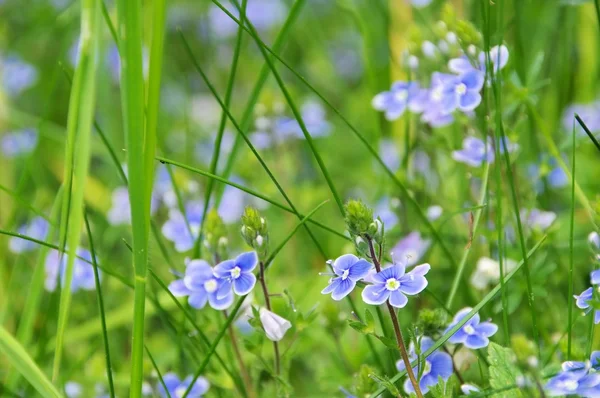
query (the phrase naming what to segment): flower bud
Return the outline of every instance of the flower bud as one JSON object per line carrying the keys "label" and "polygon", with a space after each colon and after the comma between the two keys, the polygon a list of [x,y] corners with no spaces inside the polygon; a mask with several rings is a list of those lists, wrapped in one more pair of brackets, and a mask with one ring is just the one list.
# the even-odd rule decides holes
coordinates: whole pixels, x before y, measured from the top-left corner
{"label": "flower bud", "polygon": [[280,341],[284,336],[287,331],[292,326],[290,322],[284,318],[270,311],[265,308],[260,308],[260,320],[265,332],[268,339],[272,341]]}
{"label": "flower bud", "polygon": [[600,236],[597,232],[593,231],[595,232],[591,232],[588,237],[588,241],[594,251],[596,251],[600,250]]}
{"label": "flower bud", "polygon": [[356,236],[361,236],[368,235],[370,226],[373,222],[373,211],[362,202],[357,200],[349,200],[345,206],[346,220],[347,228],[351,235]]}
{"label": "flower bud", "polygon": [[267,255],[269,238],[266,220],[261,216],[257,209],[251,207],[247,207],[242,216],[242,221],[243,225],[241,230],[242,236],[248,245],[255,249],[262,260]]}

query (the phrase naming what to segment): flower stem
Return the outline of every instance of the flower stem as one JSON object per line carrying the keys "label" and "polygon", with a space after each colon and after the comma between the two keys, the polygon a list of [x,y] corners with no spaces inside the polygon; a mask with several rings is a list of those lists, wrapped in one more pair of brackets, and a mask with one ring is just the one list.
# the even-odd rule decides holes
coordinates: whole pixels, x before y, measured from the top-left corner
{"label": "flower stem", "polygon": [[[259,278],[262,288],[264,294],[265,304],[267,310],[271,311],[270,299],[267,287],[264,276],[265,266],[263,261],[260,261],[260,271]],[[273,341],[274,355],[275,366],[275,370],[277,377],[280,373],[280,357],[278,343],[277,341]]]}
{"label": "flower stem", "polygon": [[[234,330],[232,325],[230,324],[228,328],[229,333],[234,353],[239,364],[240,370],[245,387],[250,397],[254,397],[255,396],[250,377],[246,367],[243,361],[237,342]],[[227,311],[222,311],[226,319],[228,318]]]}
{"label": "flower stem", "polygon": [[[387,300],[386,303],[393,325],[396,338],[403,362],[404,362],[407,374],[418,398],[423,398],[423,395],[420,389],[419,384],[414,374],[410,361],[399,324],[399,322],[394,307]],[[378,256],[376,255],[372,239],[367,237],[368,244],[372,261],[375,266],[377,272],[381,272],[381,265]]]}

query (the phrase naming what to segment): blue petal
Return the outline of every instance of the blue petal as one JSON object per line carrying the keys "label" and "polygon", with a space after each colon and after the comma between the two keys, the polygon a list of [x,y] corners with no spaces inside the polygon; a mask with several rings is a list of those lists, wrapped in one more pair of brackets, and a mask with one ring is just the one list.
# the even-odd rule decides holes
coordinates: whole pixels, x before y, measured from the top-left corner
{"label": "blue petal", "polygon": [[348,278],[353,279],[351,280],[357,281],[366,276],[372,268],[372,264],[367,261],[363,259],[361,259],[352,265],[349,270]]}
{"label": "blue petal", "polygon": [[460,79],[463,84],[465,84],[469,91],[478,91],[482,88],[484,83],[485,77],[483,73],[477,70],[472,70],[460,76]]}
{"label": "blue petal", "polygon": [[197,277],[203,277],[207,279],[211,278],[213,270],[209,263],[204,260],[192,260],[187,264],[186,269],[186,275],[194,275]]}
{"label": "blue petal", "polygon": [[362,292],[362,298],[365,303],[372,305],[379,305],[384,303],[388,299],[390,295],[390,291],[385,288],[385,286],[379,285],[369,285],[364,288]]}
{"label": "blue petal", "polygon": [[400,278],[400,286],[399,290],[406,294],[410,295],[414,295],[419,293],[423,291],[426,287],[428,283],[425,277],[421,276],[415,276],[410,273]]}
{"label": "blue petal", "polygon": [[390,99],[392,96],[390,92],[386,91],[385,91],[376,95],[373,99],[371,103],[372,107],[377,110],[380,111],[384,111],[387,109],[389,102],[390,104]]}
{"label": "blue petal", "polygon": [[439,109],[441,113],[446,115],[451,113],[458,107],[459,103],[459,95],[455,93],[454,88],[452,88],[452,91],[448,91],[443,93],[442,97],[439,103]]}
{"label": "blue petal", "polygon": [[256,252],[252,251],[250,252],[242,253],[237,257],[235,261],[235,265],[239,267],[242,272],[249,272],[253,270],[256,266],[258,262],[258,257]]}
{"label": "blue petal", "polygon": [[210,306],[214,309],[219,310],[223,310],[229,308],[233,302],[234,297],[232,293],[230,291],[226,296],[222,298],[218,298],[216,294],[215,293],[211,294],[208,295],[208,299]]}
{"label": "blue petal", "polygon": [[350,269],[355,263],[359,261],[358,257],[352,254],[346,254],[337,258],[334,262],[332,266],[335,273],[341,276],[343,272]]}
{"label": "blue petal", "polygon": [[486,337],[481,335],[475,334],[471,334],[473,335],[468,335],[464,342],[464,345],[469,348],[474,349],[478,349],[486,347],[489,343],[489,339]]}
{"label": "blue petal", "polygon": [[591,272],[590,276],[591,280],[591,284],[594,285],[600,284],[600,269],[592,272]]}
{"label": "blue petal", "polygon": [[391,291],[389,299],[389,303],[393,306],[397,308],[403,308],[408,303],[408,299],[400,290]]}
{"label": "blue petal", "polygon": [[435,352],[426,359],[431,363],[431,373],[437,380],[437,376],[441,376],[445,380],[450,377],[453,373],[453,368],[452,359],[450,355],[444,352]]}
{"label": "blue petal", "polygon": [[[464,328],[459,328],[448,340],[449,342],[453,344],[457,344],[464,343],[467,337],[468,336],[464,330]],[[445,331],[444,334],[448,332],[453,326],[454,325],[450,325]]]}
{"label": "blue petal", "polygon": [[206,304],[208,297],[208,296],[205,290],[201,290],[194,292],[189,296],[188,301],[189,305],[194,308],[199,309],[203,308]]}
{"label": "blue petal", "polygon": [[599,324],[600,322],[600,310],[595,310],[594,315],[594,322],[595,324]]}
{"label": "blue petal", "polygon": [[335,278],[331,279],[329,284],[320,292],[323,294],[328,294],[332,292],[338,286],[341,281],[341,277],[337,278]]}
{"label": "blue petal", "polygon": [[[174,392],[175,389],[179,386],[181,382],[177,375],[172,372],[170,372],[164,375],[163,376],[163,380],[169,392],[169,393]],[[159,385],[160,390],[164,392],[164,388],[160,382]],[[167,396],[166,392],[163,396]]]}
{"label": "blue petal", "polygon": [[476,329],[477,333],[482,334],[488,337],[493,336],[498,330],[498,326],[490,322],[483,322],[476,326],[475,327],[475,331]]}
{"label": "blue petal", "polygon": [[466,307],[461,310],[454,316],[453,320],[453,324],[455,324],[461,321],[472,309],[471,307]]}
{"label": "blue petal", "polygon": [[483,160],[480,156],[475,156],[470,152],[465,150],[452,151],[452,158],[457,161],[468,165],[474,167],[479,167]]}
{"label": "blue petal", "polygon": [[474,69],[474,67],[466,56],[461,56],[463,57],[451,59],[448,63],[448,68],[453,72],[459,74],[465,73]]}
{"label": "blue petal", "polygon": [[427,336],[423,336],[422,338],[421,336],[420,344],[421,352],[423,352],[428,351],[434,344],[434,340]]}
{"label": "blue petal", "polygon": [[600,351],[595,351],[591,353],[590,360],[591,366],[598,370],[600,367]]}
{"label": "blue petal", "polygon": [[576,298],[576,306],[581,309],[586,309],[590,306],[589,305],[588,301],[592,298],[593,288],[590,287],[584,291],[578,296],[574,295],[575,300]]}
{"label": "blue petal", "polygon": [[332,299],[338,301],[340,300],[349,294],[354,288],[356,284],[357,283],[349,278],[345,280],[341,280],[332,293]]}
{"label": "blue petal", "polygon": [[[419,276],[423,276],[427,274],[430,270],[431,268],[430,264],[426,263],[417,266],[410,271],[409,274],[412,275]],[[427,242],[427,249],[429,246],[429,241],[425,241]]]}
{"label": "blue petal", "polygon": [[232,287],[232,283],[230,279],[223,279],[220,281],[220,285],[216,292],[216,295],[218,299],[222,299],[226,297],[231,291]]}
{"label": "blue petal", "polygon": [[184,283],[182,279],[172,281],[169,286],[169,290],[174,296],[178,297],[181,297],[190,295],[193,292],[187,288]]}
{"label": "blue petal", "polygon": [[385,113],[385,117],[387,121],[392,121],[396,120],[402,116],[405,111],[407,107],[407,102],[395,102],[388,107]]}
{"label": "blue petal", "polygon": [[234,268],[235,268],[236,264],[234,260],[227,260],[217,264],[214,268],[214,275],[218,277],[219,278],[229,278],[231,275],[230,271]]}
{"label": "blue petal", "polygon": [[242,273],[239,277],[233,280],[233,288],[234,292],[238,295],[245,295],[249,293],[254,287],[256,282],[256,278],[254,274],[250,273]]}
{"label": "blue petal", "polygon": [[384,283],[390,278],[399,279],[405,274],[405,266],[402,264],[396,264],[388,267],[384,269],[380,272],[374,276],[375,280],[379,282]]}
{"label": "blue petal", "polygon": [[460,99],[458,107],[461,111],[466,112],[473,111],[480,104],[482,99],[481,95],[477,92],[472,90],[468,90],[465,94],[460,96]]}

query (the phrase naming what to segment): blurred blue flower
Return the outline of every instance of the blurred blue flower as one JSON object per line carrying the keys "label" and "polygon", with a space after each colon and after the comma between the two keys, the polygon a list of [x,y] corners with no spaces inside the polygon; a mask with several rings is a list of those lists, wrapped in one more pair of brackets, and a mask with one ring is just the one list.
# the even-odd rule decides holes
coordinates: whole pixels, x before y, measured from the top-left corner
{"label": "blurred blue flower", "polygon": [[431,240],[422,238],[420,232],[417,231],[413,231],[403,238],[393,247],[392,252],[393,257],[401,260],[399,261],[409,267],[410,267],[418,263],[429,248],[431,244]]}
{"label": "blurred blue flower", "polygon": [[432,3],[433,0],[409,0],[410,3],[416,8],[422,8],[427,6]]}
{"label": "blurred blue flower", "polygon": [[258,257],[255,251],[240,254],[235,260],[227,260],[222,262],[215,266],[214,271],[215,276],[221,279],[222,283],[217,293],[217,298],[222,298],[227,296],[233,287],[234,293],[241,296],[248,294],[254,288],[256,281],[256,277],[252,272],[258,263]]}
{"label": "blurred blue flower", "polygon": [[405,273],[405,264],[396,264],[390,266],[371,276],[372,284],[365,287],[362,293],[363,301],[368,304],[375,305],[379,305],[384,303],[389,300],[390,305],[399,308],[403,308],[408,302],[406,295],[415,295],[424,290],[427,285],[427,281],[424,275],[428,273],[430,269],[430,264],[424,264],[417,266],[409,272]]}
{"label": "blurred blue flower", "polygon": [[[197,159],[204,164],[208,165],[211,163],[218,131],[215,131],[209,138],[198,142],[195,149],[195,154]],[[233,147],[235,140],[235,136],[229,129],[224,129],[221,144],[218,168],[220,169],[224,167],[228,157]]]}
{"label": "blurred blue flower", "polygon": [[65,395],[69,398],[77,398],[82,396],[83,390],[82,386],[78,383],[73,381],[70,381],[66,382],[64,387],[65,393]]}
{"label": "blurred blue flower", "polygon": [[367,261],[359,258],[351,254],[346,254],[339,257],[333,262],[332,266],[334,273],[333,277],[330,279],[329,284],[326,288],[322,290],[321,294],[332,294],[332,299],[338,301],[347,296],[354,288],[359,280],[365,277],[373,266]]}
{"label": "blurred blue flower", "polygon": [[453,112],[457,109],[464,112],[469,112],[474,110],[481,102],[482,98],[479,91],[482,89],[485,77],[483,73],[477,70],[470,70],[458,76],[440,74],[439,79],[440,84],[433,89],[430,94],[432,101],[438,104],[440,112],[447,115]]}
{"label": "blurred blue flower", "polygon": [[161,229],[163,235],[167,239],[175,244],[175,249],[179,252],[184,252],[192,249],[198,236],[201,225],[203,208],[203,203],[200,201],[190,201],[185,206],[185,216],[177,209],[171,209],[169,212],[169,217]]}
{"label": "blurred blue flower", "polygon": [[6,133],[0,140],[0,147],[3,154],[7,157],[14,157],[29,153],[34,150],[38,142],[38,137],[37,130],[33,129],[24,129],[18,131]]}
{"label": "blurred blue flower", "polygon": [[[452,359],[449,354],[442,352],[436,350],[425,358],[421,360],[420,365],[424,363],[424,367],[419,382],[419,386],[423,394],[427,393],[430,387],[437,385],[439,376],[445,381],[449,379],[453,372],[453,368]],[[422,355],[434,345],[434,341],[430,337],[424,336],[420,338],[419,348],[419,354]],[[409,349],[409,360],[412,362],[418,359],[414,342],[411,342]],[[414,388],[408,378],[404,384],[404,389],[407,394],[414,393]],[[396,364],[397,369],[401,371],[405,370],[405,363],[400,359]],[[415,366],[413,369],[414,374],[419,374],[419,366]]]}
{"label": "blurred blue flower", "polygon": [[[43,241],[48,233],[49,223],[43,218],[38,216],[34,218],[28,223],[21,225],[18,229],[18,233],[39,240]],[[16,237],[11,237],[9,240],[9,250],[14,253],[24,253],[35,249],[38,245],[37,243]]]}
{"label": "blurred blue flower", "polygon": [[525,209],[522,209],[520,214],[522,219],[524,223],[534,230],[542,231],[542,232],[549,228],[553,224],[557,217],[556,213],[549,211],[545,211],[537,209],[533,209],[529,210]]}
{"label": "blurred blue flower", "polygon": [[[284,20],[287,15],[287,8],[281,0],[248,0],[246,8],[246,17],[254,26],[259,33],[266,31],[279,24]],[[217,37],[225,39],[233,36],[237,33],[238,25],[216,5],[212,5],[208,12],[209,22],[211,30]],[[233,15],[239,19],[239,13],[236,7],[228,3],[223,3],[224,7]]]}
{"label": "blurred blue flower", "polygon": [[[218,213],[225,224],[231,224],[239,222],[246,206],[251,204],[256,205],[254,198],[248,197],[250,196],[238,188],[228,185],[224,189],[218,209]],[[241,185],[244,185],[242,180],[237,177],[233,176],[229,180]]]}
{"label": "blurred blue flower", "polygon": [[569,178],[562,168],[558,164],[557,160],[553,157],[543,156],[539,163],[533,163],[528,166],[528,175],[534,182],[535,191],[539,194],[543,193],[545,189],[544,180],[545,179],[549,187],[553,189],[561,188],[567,186],[569,182]]}
{"label": "blurred blue flower", "polygon": [[400,205],[399,199],[395,198],[390,199],[388,196],[383,196],[379,201],[375,207],[374,212],[375,216],[380,218],[385,227],[386,231],[392,228],[397,224],[399,219],[397,215],[394,210],[396,208]]}
{"label": "blurred blue flower", "polygon": [[[74,293],[80,290],[95,290],[95,280],[91,254],[88,250],[82,248],[78,248],[76,253],[78,257],[74,260],[73,276],[71,286],[71,292]],[[61,285],[64,283],[66,267],[67,265],[68,256],[65,252],[62,257],[58,251],[52,249],[47,256],[45,262],[46,277],[45,284],[45,289],[51,292],[56,290],[58,278],[60,277]],[[98,270],[100,277],[101,272]]]}
{"label": "blurred blue flower", "polygon": [[12,55],[2,58],[0,56],[0,68],[2,75],[2,86],[5,92],[10,96],[16,96],[35,85],[38,80],[38,71],[34,66],[22,60],[19,57]]}
{"label": "blurred blue flower", "polygon": [[[178,376],[172,372],[170,372],[163,375],[164,386],[159,381],[158,386],[158,390],[162,398],[166,398],[170,396],[172,398],[178,398],[183,397],[193,379],[193,375],[190,375],[183,380],[180,380]],[[206,394],[210,387],[210,385],[207,379],[203,377],[198,377],[188,395],[186,396],[189,398],[198,398]],[[164,390],[166,385],[167,391]]]}
{"label": "blurred blue flower", "polygon": [[579,295],[574,295],[576,302],[577,307],[584,310],[584,314],[586,315],[593,311],[594,313],[594,323],[596,324],[600,323],[600,310],[594,310],[590,302],[593,298],[593,287],[589,287],[589,288],[585,290]]}
{"label": "blurred blue flower", "polygon": [[[454,344],[464,344],[467,348],[474,349],[478,349],[486,347],[489,343],[489,337],[494,335],[498,331],[498,326],[488,321],[480,323],[480,318],[478,312],[471,318],[465,324],[450,337],[448,341]],[[465,317],[472,309],[468,307],[459,311],[455,316],[451,324],[447,328],[443,334],[447,333]]]}
{"label": "blurred blue flower", "polygon": [[438,205],[434,205],[427,208],[426,215],[428,219],[428,220],[433,221],[437,220],[443,213],[443,208]]}
{"label": "blurred blue flower", "polygon": [[557,375],[551,378],[545,386],[546,391],[552,396],[572,395],[589,398],[600,397],[600,373],[597,372],[600,370],[600,351],[593,351],[590,357],[590,360],[585,362],[569,361],[563,363],[561,372]]}
{"label": "blurred blue flower", "polygon": [[374,109],[385,112],[385,118],[389,121],[395,120],[401,117],[408,108],[409,108],[420,92],[419,84],[415,82],[405,82],[399,81],[392,84],[390,91],[385,91],[378,94],[372,99],[372,105]]}
{"label": "blurred blue flower", "polygon": [[451,152],[453,159],[457,161],[473,167],[477,167],[481,166],[483,162],[488,162],[490,163],[494,161],[494,150],[489,142],[485,143],[480,139],[473,137],[468,137],[463,140],[463,149]]}
{"label": "blurred blue flower", "polygon": [[[111,200],[111,207],[107,213],[107,220],[112,225],[127,225],[131,224],[131,217],[129,195],[127,186],[117,187],[112,193]],[[157,196],[153,193],[151,199],[151,214],[154,214],[158,206],[159,202]]]}
{"label": "blurred blue flower", "polygon": [[179,297],[183,297],[188,296],[188,302],[191,307],[198,309],[202,309],[208,302],[211,307],[217,310],[224,310],[231,306],[233,302],[233,294],[231,290],[226,291],[221,291],[220,289],[225,281],[216,276],[212,267],[205,260],[192,260],[187,261],[185,275],[182,279],[175,280],[169,285],[169,289],[174,296]]}
{"label": "blurred blue flower", "polygon": [[600,130],[600,101],[596,101],[588,104],[573,104],[564,110],[562,120],[563,127],[567,134],[572,134],[573,128],[575,128],[578,136],[586,136],[585,131],[575,119],[575,114],[579,115],[579,116],[587,127],[592,133],[598,133]]}
{"label": "blurred blue flower", "polygon": [[379,154],[382,160],[388,169],[394,172],[397,171],[400,166],[401,162],[399,151],[397,149],[393,140],[389,138],[385,138],[380,141],[379,150]]}
{"label": "blurred blue flower", "polygon": [[[481,72],[485,73],[486,69],[486,52],[480,52],[478,58],[478,64],[474,64],[466,55],[452,59],[448,63],[448,67],[453,73],[462,74],[472,70],[478,70]],[[503,45],[492,47],[489,52],[490,60],[496,73],[505,67],[508,62],[509,56],[509,52],[507,47]]]}

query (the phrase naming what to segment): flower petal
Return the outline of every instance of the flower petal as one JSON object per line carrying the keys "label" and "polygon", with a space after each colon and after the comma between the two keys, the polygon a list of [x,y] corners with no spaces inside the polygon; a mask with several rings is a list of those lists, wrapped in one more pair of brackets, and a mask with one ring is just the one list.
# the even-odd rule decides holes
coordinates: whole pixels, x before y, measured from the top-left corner
{"label": "flower petal", "polygon": [[348,278],[348,279],[344,280],[342,279],[333,291],[332,294],[332,299],[338,301],[347,296],[354,288],[356,284],[356,282]]}
{"label": "flower petal", "polygon": [[466,112],[473,111],[481,103],[482,99],[481,95],[477,92],[473,90],[468,90],[465,94],[460,96],[460,99],[458,107],[461,111]]}
{"label": "flower petal", "polygon": [[258,263],[258,257],[255,251],[250,252],[242,253],[235,259],[235,265],[239,267],[242,272],[250,272],[255,268]]}
{"label": "flower petal", "polygon": [[475,327],[475,331],[476,329],[477,333],[482,334],[488,337],[493,336],[498,330],[498,326],[490,322],[483,322],[476,326]]}
{"label": "flower petal", "polygon": [[474,69],[474,67],[466,56],[461,56],[463,57],[451,59],[448,63],[448,67],[453,73],[461,74],[465,73]]}
{"label": "flower petal", "polygon": [[183,279],[179,279],[174,281],[169,284],[169,290],[173,295],[177,297],[181,297],[190,295],[193,292],[185,286]]}
{"label": "flower petal", "polygon": [[219,278],[227,278],[231,276],[231,275],[230,271],[237,266],[234,260],[227,260],[217,264],[214,268],[214,275],[218,277]]}
{"label": "flower petal", "polygon": [[341,277],[337,277],[339,278],[332,278],[329,283],[321,292],[323,294],[328,294],[332,292],[338,286],[341,281]]}
{"label": "flower petal", "polygon": [[189,305],[194,308],[199,309],[203,308],[205,306],[208,299],[208,295],[205,290],[194,291],[189,297],[188,300]]}
{"label": "flower petal", "polygon": [[233,280],[233,288],[234,292],[238,295],[245,295],[249,293],[254,287],[256,282],[256,278],[254,274],[250,273],[242,273],[239,277]]}
{"label": "flower petal", "polygon": [[403,308],[408,302],[408,298],[402,293],[400,289],[391,292],[390,295],[389,299],[389,303],[393,306],[397,308]]}
{"label": "flower petal", "polygon": [[463,84],[465,84],[469,91],[479,91],[483,87],[485,76],[481,71],[476,70],[472,70],[465,73],[460,76],[460,79]]}
{"label": "flower petal", "polygon": [[365,303],[372,305],[378,305],[383,304],[387,300],[390,295],[390,291],[385,288],[385,286],[377,285],[369,285],[364,288],[362,292],[362,298]]}
{"label": "flower petal", "polygon": [[450,377],[453,373],[453,368],[452,359],[450,355],[444,352],[436,352],[432,354],[426,359],[431,363],[431,375],[435,374],[436,381],[437,383],[437,376],[441,376],[445,380]]}
{"label": "flower petal", "polygon": [[366,276],[373,267],[373,265],[364,259],[360,259],[349,268],[349,273],[347,277],[355,281],[359,280]]}
{"label": "flower petal", "polygon": [[337,258],[334,262],[332,266],[335,273],[339,275],[342,275],[344,271],[349,270],[355,263],[359,261],[358,257],[352,254],[346,254]]}
{"label": "flower petal", "polygon": [[220,285],[217,290],[216,293],[218,299],[222,299],[226,297],[230,293],[232,288],[232,284],[231,280],[227,279],[224,279],[220,281]]}
{"label": "flower petal", "polygon": [[219,310],[223,310],[229,308],[233,302],[234,297],[233,296],[232,292],[229,292],[226,296],[222,298],[218,298],[216,294],[215,293],[211,294],[208,295],[208,299],[210,306],[214,309]]}
{"label": "flower petal", "polygon": [[489,343],[489,339],[487,337],[480,335],[476,334],[472,334],[467,336],[464,342],[464,345],[469,348],[474,349],[478,349],[486,347]]}
{"label": "flower petal", "polygon": [[410,295],[414,295],[419,293],[423,291],[426,287],[428,283],[426,278],[422,276],[416,276],[409,273],[400,279],[400,286],[399,290],[406,294]]}

